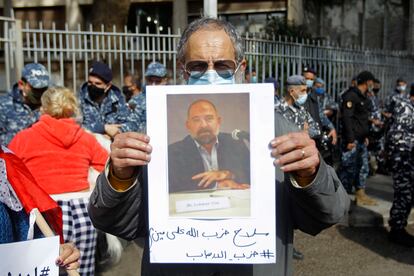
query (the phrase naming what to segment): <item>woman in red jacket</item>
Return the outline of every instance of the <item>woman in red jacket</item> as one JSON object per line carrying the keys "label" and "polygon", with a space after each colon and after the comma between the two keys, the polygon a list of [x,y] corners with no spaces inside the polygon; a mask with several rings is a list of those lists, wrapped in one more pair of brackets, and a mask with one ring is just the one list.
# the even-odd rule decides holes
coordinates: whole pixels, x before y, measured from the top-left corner
{"label": "woman in red jacket", "polygon": [[61,87],[49,88],[41,97],[41,110],[42,114],[38,122],[26,129],[18,133],[10,143],[9,147],[16,155],[22,159],[40,186],[56,200],[63,210],[63,229],[65,241],[74,241],[81,253],[80,266],[80,275],[94,275],[94,269],[96,238],[96,231],[93,227],[87,212],[87,208],[89,197],[89,187],[88,176],[89,168],[92,167],[99,171],[103,169],[108,156],[107,150],[103,149],[92,134],[86,132],[75,120],[79,113],[78,102],[72,90]]}

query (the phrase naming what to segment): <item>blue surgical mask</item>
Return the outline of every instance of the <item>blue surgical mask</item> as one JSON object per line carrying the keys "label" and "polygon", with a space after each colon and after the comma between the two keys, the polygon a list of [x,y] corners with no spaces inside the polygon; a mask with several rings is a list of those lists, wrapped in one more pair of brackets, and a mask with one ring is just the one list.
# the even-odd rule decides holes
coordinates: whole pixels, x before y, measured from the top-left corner
{"label": "blue surgical mask", "polygon": [[300,94],[299,98],[295,99],[295,103],[300,106],[304,105],[307,99],[308,94],[306,93],[301,95]]}
{"label": "blue surgical mask", "polygon": [[314,81],[312,80],[306,80],[306,84],[308,88],[312,88],[313,86]]}
{"label": "blue surgical mask", "polygon": [[251,83],[257,83],[257,76],[252,76],[251,79]]}
{"label": "blue surgical mask", "polygon": [[321,87],[319,87],[315,89],[316,94],[321,95],[323,95],[325,93],[325,89]]}
{"label": "blue surgical mask", "polygon": [[227,79],[222,77],[214,70],[208,70],[199,78],[195,78],[190,76],[188,80],[188,84],[191,85],[200,85],[219,84],[234,84],[235,80],[234,75],[232,77],[228,78]]}

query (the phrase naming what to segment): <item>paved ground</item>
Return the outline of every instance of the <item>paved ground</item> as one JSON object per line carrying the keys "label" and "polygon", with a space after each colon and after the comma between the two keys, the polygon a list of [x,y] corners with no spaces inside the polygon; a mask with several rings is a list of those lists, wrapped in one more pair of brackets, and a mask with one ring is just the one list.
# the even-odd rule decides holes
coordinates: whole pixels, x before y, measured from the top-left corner
{"label": "paved ground", "polygon": [[[329,228],[314,238],[299,231],[295,232],[295,247],[305,255],[304,260],[294,262],[294,275],[314,275],[318,276],[329,275],[351,275],[355,276],[364,275],[382,276],[395,275],[414,275],[414,249],[406,248],[392,244],[387,239],[387,226],[388,214],[392,199],[392,182],[389,176],[377,175],[369,178],[366,191],[380,202],[378,206],[366,208],[358,207],[353,205],[349,216],[339,225]],[[104,273],[97,276],[139,276],[141,249],[132,242],[125,250],[121,263]],[[414,235],[414,212],[411,212],[409,231]]]}
{"label": "paved ground", "polygon": [[[387,230],[382,227],[358,228],[342,226],[336,226],[324,231],[316,237],[312,237],[298,231],[295,235],[295,247],[304,254],[304,259],[300,261],[294,261],[294,275],[313,275],[317,276],[332,275],[375,276],[402,275],[414,275],[414,249],[406,248],[392,244],[387,239]],[[410,226],[410,232],[414,234],[414,227]]]}

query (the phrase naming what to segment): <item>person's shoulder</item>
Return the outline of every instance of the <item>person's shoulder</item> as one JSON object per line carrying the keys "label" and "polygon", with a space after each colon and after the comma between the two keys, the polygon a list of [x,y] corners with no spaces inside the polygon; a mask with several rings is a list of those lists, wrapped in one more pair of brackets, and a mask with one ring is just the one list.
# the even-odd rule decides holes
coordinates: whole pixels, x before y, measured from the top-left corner
{"label": "person's shoulder", "polygon": [[188,147],[193,144],[190,143],[193,143],[194,145],[194,142],[191,137],[192,136],[188,135],[183,138],[183,139],[173,143],[169,144],[168,148],[169,148],[170,151],[180,150]]}
{"label": "person's shoulder", "polygon": [[85,82],[80,86],[79,91],[79,95],[83,95],[82,96],[86,94],[88,89],[87,86],[88,86],[88,82]]}
{"label": "person's shoulder", "polygon": [[13,97],[8,93],[6,94],[0,95],[0,109],[2,110],[10,108],[8,107],[13,104]]}
{"label": "person's shoulder", "polygon": [[118,99],[122,97],[123,97],[123,95],[120,89],[116,86],[112,84],[110,88],[110,92],[114,94]]}
{"label": "person's shoulder", "polygon": [[110,99],[111,104],[118,103],[125,103],[125,98],[120,89],[114,85],[112,85],[108,93],[108,95]]}
{"label": "person's shoulder", "polygon": [[10,140],[9,146],[12,151],[17,152],[21,149],[13,147],[17,145],[21,148],[22,144],[35,144],[37,143],[36,139],[30,139],[28,138],[33,137],[34,133],[35,132],[33,127],[36,123],[35,124],[25,129],[21,130],[15,135],[11,141]]}
{"label": "person's shoulder", "polygon": [[344,92],[344,95],[343,93],[342,98],[344,101],[349,100],[356,100],[358,95],[357,96],[357,91],[355,89],[351,88]]}
{"label": "person's shoulder", "polygon": [[146,99],[145,94],[141,93],[140,94],[132,96],[128,102],[129,103],[134,103],[136,104],[145,102]]}

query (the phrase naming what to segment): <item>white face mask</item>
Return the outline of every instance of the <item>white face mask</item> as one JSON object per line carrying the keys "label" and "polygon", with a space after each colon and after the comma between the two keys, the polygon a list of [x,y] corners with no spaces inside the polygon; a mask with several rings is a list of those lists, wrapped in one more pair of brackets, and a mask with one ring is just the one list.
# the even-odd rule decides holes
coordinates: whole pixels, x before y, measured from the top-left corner
{"label": "white face mask", "polygon": [[235,84],[235,78],[233,74],[232,77],[228,78],[227,79],[222,77],[214,70],[208,70],[199,78],[194,78],[190,75],[188,82],[189,85],[199,85],[220,84]]}
{"label": "white face mask", "polygon": [[398,86],[397,89],[397,90],[401,92],[405,92],[406,90],[406,85],[400,85],[402,86]]}
{"label": "white face mask", "polygon": [[306,84],[308,88],[312,88],[313,86],[314,81],[309,79],[307,81],[306,79]]}
{"label": "white face mask", "polygon": [[307,93],[300,95],[296,100],[295,98],[295,103],[300,106],[304,105],[307,99],[308,94]]}

